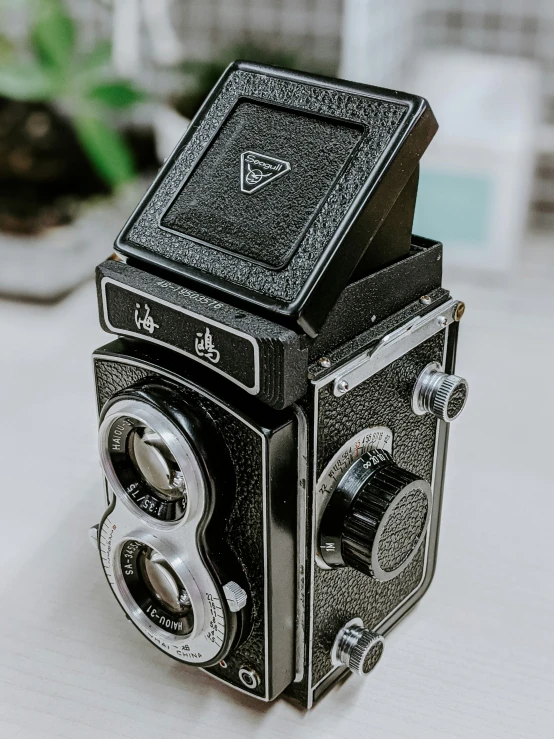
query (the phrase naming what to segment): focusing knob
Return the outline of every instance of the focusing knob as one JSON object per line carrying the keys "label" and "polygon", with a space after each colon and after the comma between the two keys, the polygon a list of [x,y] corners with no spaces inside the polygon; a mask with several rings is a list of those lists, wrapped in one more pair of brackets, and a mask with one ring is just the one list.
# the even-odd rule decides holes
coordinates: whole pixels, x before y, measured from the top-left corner
{"label": "focusing knob", "polygon": [[384,640],[382,636],[374,633],[363,627],[362,619],[356,618],[346,624],[338,633],[333,646],[331,654],[332,663],[337,666],[341,664],[347,667],[354,673],[361,676],[369,674],[379,662],[384,649]]}
{"label": "focusing knob", "polygon": [[450,422],[456,419],[461,413],[465,406],[468,395],[468,385],[465,379],[456,375],[449,375],[440,371],[440,364],[433,362],[426,367],[421,373],[414,388],[412,407],[416,415],[423,415],[427,413],[431,413],[443,421]]}
{"label": "focusing knob", "polygon": [[247,592],[234,581],[230,581],[223,586],[223,591],[229,607],[232,612],[237,612],[244,608],[248,599]]}
{"label": "focusing knob", "polygon": [[397,466],[389,453],[383,450],[373,450],[364,454],[353,464],[340,481],[323,514],[319,535],[319,542],[322,559],[330,568],[350,566],[380,581],[388,581],[402,572],[412,560],[424,538],[431,509],[431,487],[426,481]]}

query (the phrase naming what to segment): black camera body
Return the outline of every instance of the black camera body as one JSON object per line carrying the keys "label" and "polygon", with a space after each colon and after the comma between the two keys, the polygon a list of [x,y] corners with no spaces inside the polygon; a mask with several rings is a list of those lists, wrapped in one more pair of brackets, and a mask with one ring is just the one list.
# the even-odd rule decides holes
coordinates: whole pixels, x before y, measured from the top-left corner
{"label": "black camera body", "polygon": [[117,240],[117,257],[98,266],[97,277],[101,325],[118,338],[94,354],[100,424],[100,452],[106,479],[107,512],[92,533],[108,582],[125,613],[149,641],[175,659],[200,668],[237,689],[267,701],[282,694],[309,708],[335,683],[351,673],[369,674],[382,656],[385,635],[425,593],[434,573],[449,424],[464,408],[468,384],[454,373],[459,321],[465,307],[442,288],[442,245],[411,234],[420,158],[437,127],[427,102],[414,96],[240,62],[229,67]]}

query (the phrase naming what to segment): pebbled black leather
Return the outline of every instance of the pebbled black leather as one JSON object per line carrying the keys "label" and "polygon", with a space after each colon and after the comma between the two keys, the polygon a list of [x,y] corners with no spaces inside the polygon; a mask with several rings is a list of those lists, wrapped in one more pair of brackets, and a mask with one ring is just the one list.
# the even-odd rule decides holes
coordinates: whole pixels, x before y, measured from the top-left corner
{"label": "pebbled black leather", "polygon": [[[162,219],[162,225],[180,233],[187,238],[196,239],[275,268],[281,268],[290,259],[322,200],[348,160],[351,151],[360,139],[362,128],[257,102],[242,100],[236,105],[198,165]],[[239,187],[241,169],[241,154],[252,151],[288,162],[291,170],[252,193],[243,193]]]}

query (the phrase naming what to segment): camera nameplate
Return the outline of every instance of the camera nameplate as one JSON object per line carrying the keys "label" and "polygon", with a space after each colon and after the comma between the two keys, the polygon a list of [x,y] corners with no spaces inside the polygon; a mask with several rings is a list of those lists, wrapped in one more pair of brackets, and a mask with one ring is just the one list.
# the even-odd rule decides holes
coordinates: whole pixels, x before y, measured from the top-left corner
{"label": "camera nameplate", "polygon": [[[198,313],[191,311],[142,291],[120,283],[109,277],[103,277],[101,284],[102,303],[104,310],[104,320],[109,330],[116,334],[139,338],[174,350],[226,377],[250,394],[256,395],[260,390],[260,353],[258,343],[252,336]],[[118,309],[115,315],[110,309],[115,303]],[[180,327],[177,333],[174,329],[175,323]]]}

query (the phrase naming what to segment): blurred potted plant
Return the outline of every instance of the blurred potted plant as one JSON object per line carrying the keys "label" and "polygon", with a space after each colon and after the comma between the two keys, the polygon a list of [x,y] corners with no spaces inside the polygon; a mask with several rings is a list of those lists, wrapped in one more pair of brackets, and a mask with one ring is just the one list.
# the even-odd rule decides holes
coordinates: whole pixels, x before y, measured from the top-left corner
{"label": "blurred potted plant", "polygon": [[125,201],[130,197],[123,186],[133,181],[141,159],[155,167],[154,157],[135,145],[136,137],[123,135],[113,123],[126,111],[144,98],[144,94],[129,83],[109,76],[110,46],[103,43],[85,55],[78,51],[76,26],[60,0],[34,0],[30,5],[29,55],[21,60],[5,42],[0,44],[0,264],[0,292],[46,298],[58,297],[90,274],[94,263],[106,253],[128,206]]}
{"label": "blurred potted plant", "polygon": [[243,43],[229,46],[219,58],[210,61],[190,60],[184,62],[179,66],[182,77],[182,91],[171,98],[170,105],[163,105],[158,107],[154,120],[156,139],[156,147],[159,159],[163,161],[171,152],[205,99],[228,65],[238,59],[276,66],[291,68],[295,68],[297,63],[294,54],[261,46],[251,43]]}

